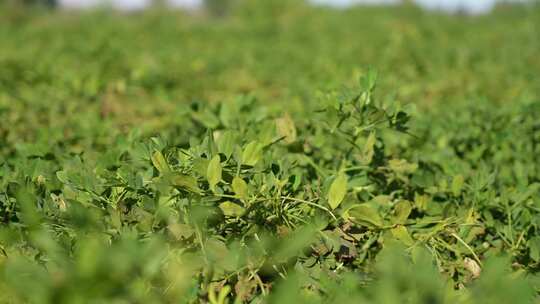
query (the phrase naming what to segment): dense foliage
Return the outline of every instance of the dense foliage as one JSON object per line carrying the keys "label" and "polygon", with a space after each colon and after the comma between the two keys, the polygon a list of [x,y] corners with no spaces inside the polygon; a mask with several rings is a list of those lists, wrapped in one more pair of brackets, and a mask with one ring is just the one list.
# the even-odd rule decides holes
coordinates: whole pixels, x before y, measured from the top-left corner
{"label": "dense foliage", "polygon": [[0,300],[4,303],[444,303],[537,303],[540,290],[540,147],[540,8],[500,7],[489,16],[450,16],[423,12],[410,5],[392,8],[359,8],[343,11],[309,7],[298,1],[259,1],[233,4],[215,14],[151,11],[128,15],[105,12],[58,12],[10,7],[0,11]]}

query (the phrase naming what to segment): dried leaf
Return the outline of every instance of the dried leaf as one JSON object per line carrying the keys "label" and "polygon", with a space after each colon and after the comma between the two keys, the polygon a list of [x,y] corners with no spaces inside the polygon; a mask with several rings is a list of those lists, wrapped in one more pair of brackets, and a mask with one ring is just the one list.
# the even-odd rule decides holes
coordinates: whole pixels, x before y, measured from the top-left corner
{"label": "dried leaf", "polygon": [[466,257],[464,260],[464,267],[470,272],[473,279],[475,279],[479,277],[481,273],[481,268],[477,262],[473,259]]}

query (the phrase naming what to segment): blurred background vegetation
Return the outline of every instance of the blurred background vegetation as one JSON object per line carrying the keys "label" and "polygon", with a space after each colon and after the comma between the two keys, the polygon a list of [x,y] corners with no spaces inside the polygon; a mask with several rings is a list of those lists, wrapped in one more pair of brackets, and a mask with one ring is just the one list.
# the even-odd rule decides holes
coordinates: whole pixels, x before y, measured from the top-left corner
{"label": "blurred background vegetation", "polygon": [[[69,11],[5,0],[0,11],[0,286],[0,302],[11,303],[127,303],[205,302],[210,303],[341,303],[348,301],[375,303],[452,303],[537,302],[540,283],[538,275],[540,259],[540,134],[540,57],[539,6],[500,5],[490,14],[476,16],[427,12],[411,4],[388,7],[355,7],[340,11],[292,0],[208,2],[208,11],[171,11],[159,7],[130,13],[103,10]],[[332,214],[328,195],[335,180],[346,180],[345,193]],[[347,215],[351,206],[360,207],[356,217]]]}

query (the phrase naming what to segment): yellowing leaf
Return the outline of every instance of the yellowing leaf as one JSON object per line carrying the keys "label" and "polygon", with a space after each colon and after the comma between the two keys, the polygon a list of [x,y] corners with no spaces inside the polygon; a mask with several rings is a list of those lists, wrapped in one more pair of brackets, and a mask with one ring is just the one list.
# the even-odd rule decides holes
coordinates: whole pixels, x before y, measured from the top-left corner
{"label": "yellowing leaf", "polygon": [[248,187],[246,183],[242,178],[238,177],[234,177],[233,181],[232,182],[232,187],[235,194],[243,200],[247,200],[248,194]]}
{"label": "yellowing leaf", "polygon": [[276,119],[276,128],[279,135],[279,136],[284,138],[285,143],[290,144],[296,141],[297,135],[296,126],[295,128],[294,122],[288,114],[285,114],[283,117]]}
{"label": "yellowing leaf", "polygon": [[170,233],[175,239],[180,240],[187,239],[189,238],[195,233],[193,228],[191,226],[184,224],[176,223],[172,223],[167,226]]}
{"label": "yellowing leaf", "polygon": [[341,203],[346,195],[347,189],[347,178],[344,173],[340,173],[330,186],[328,194],[328,202],[332,210],[337,208]]}
{"label": "yellowing leaf", "polygon": [[224,215],[233,217],[237,217],[242,216],[245,212],[245,208],[235,203],[228,201],[227,201],[220,204],[219,207],[222,211]]}
{"label": "yellowing leaf", "polygon": [[207,179],[209,183],[210,189],[215,192],[215,186],[221,181],[222,173],[222,168],[220,159],[219,155],[215,155],[210,161],[208,165],[207,172]]}
{"label": "yellowing leaf", "polygon": [[170,169],[166,160],[162,153],[159,151],[155,151],[152,156],[151,159],[154,166],[161,174],[164,174],[170,172]]}

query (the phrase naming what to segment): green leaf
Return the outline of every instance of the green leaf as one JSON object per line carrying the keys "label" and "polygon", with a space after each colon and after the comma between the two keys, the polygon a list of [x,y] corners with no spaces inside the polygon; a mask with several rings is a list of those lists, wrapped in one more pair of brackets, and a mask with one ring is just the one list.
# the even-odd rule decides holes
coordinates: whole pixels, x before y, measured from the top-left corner
{"label": "green leaf", "polygon": [[400,200],[396,205],[394,209],[394,214],[393,223],[396,224],[404,224],[409,216],[412,210],[412,206],[410,202],[404,200]]}
{"label": "green leaf", "polygon": [[215,129],[219,126],[220,122],[218,117],[213,113],[209,110],[204,110],[206,111],[197,112],[193,112],[192,115],[193,119],[197,121],[203,125],[208,129]]}
{"label": "green leaf", "polygon": [[210,155],[214,155],[218,154],[218,148],[215,141],[214,136],[214,132],[212,132],[209,128],[207,131],[207,136],[205,139],[206,143],[207,141],[208,150],[210,153]]}
{"label": "green leaf", "polygon": [[194,177],[188,175],[182,174],[176,174],[172,177],[171,181],[174,186],[181,188],[190,192],[200,194],[201,191],[198,185],[197,179]]}
{"label": "green leaf", "polygon": [[340,173],[336,178],[331,185],[329,189],[328,196],[328,202],[332,210],[336,209],[340,205],[344,198],[346,194],[347,190],[347,178],[344,173]]}
{"label": "green leaf", "polygon": [[154,166],[160,173],[160,174],[164,174],[170,172],[170,168],[165,158],[161,152],[159,151],[155,151],[152,156],[151,160]]}
{"label": "green leaf", "polygon": [[233,181],[232,182],[232,187],[235,194],[243,200],[247,200],[248,194],[248,187],[246,183],[242,178],[238,177],[234,177]]}
{"label": "green leaf", "polygon": [[207,179],[209,183],[210,189],[215,192],[215,186],[221,181],[222,173],[222,169],[220,157],[219,155],[215,155],[210,161],[208,165],[207,172]]}
{"label": "green leaf", "polygon": [[391,170],[399,174],[408,174],[412,173],[416,171],[418,167],[418,165],[414,163],[410,163],[405,160],[401,159],[390,159],[388,163]]}
{"label": "green leaf", "polygon": [[225,102],[220,105],[221,106],[219,114],[219,117],[223,125],[227,127],[231,127],[232,126],[234,121],[238,114],[233,103],[229,103]]}
{"label": "green leaf", "polygon": [[540,260],[540,237],[536,236],[529,240],[528,243],[530,254],[531,259],[535,261],[535,262],[539,262]]}
{"label": "green leaf", "polygon": [[401,225],[394,227],[391,231],[393,237],[402,242],[407,246],[411,246],[414,245],[414,241],[410,235],[406,227]]}
{"label": "green leaf", "polygon": [[246,145],[246,146],[242,154],[242,164],[250,166],[255,166],[255,164],[259,161],[262,156],[262,145],[256,141],[253,141]]}
{"label": "green leaf", "polygon": [[367,165],[371,163],[374,155],[374,147],[376,140],[375,132],[371,132],[367,139],[362,151],[362,155],[360,156],[360,160],[361,160],[363,164]]}
{"label": "green leaf", "polygon": [[225,155],[227,159],[230,157],[234,150],[235,145],[236,141],[236,134],[231,131],[225,131],[216,140],[219,152]]}
{"label": "green leaf", "polygon": [[378,74],[376,70],[372,68],[370,68],[364,76],[359,80],[363,90],[370,91],[374,90],[377,82]]}
{"label": "green leaf", "polygon": [[68,175],[66,171],[57,171],[56,174],[56,178],[57,176],[58,180],[64,184],[69,184],[69,182]]}
{"label": "green leaf", "polygon": [[383,220],[375,209],[370,206],[365,204],[361,204],[350,208],[347,212],[348,216],[352,217],[352,221],[360,225],[371,227],[379,228],[383,226]]}
{"label": "green leaf", "polygon": [[206,176],[208,167],[210,161],[206,158],[201,157],[193,159],[193,171],[202,176]]}
{"label": "green leaf", "polygon": [[219,207],[222,211],[224,215],[234,217],[238,217],[242,216],[245,212],[245,208],[235,203],[228,201],[227,201],[220,204]]}
{"label": "green leaf", "polygon": [[453,195],[456,196],[460,195],[464,184],[464,177],[461,175],[457,175],[453,178],[452,183],[452,187],[451,187]]}

